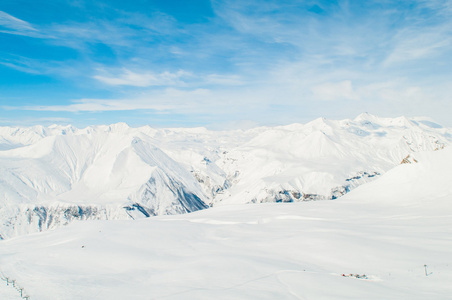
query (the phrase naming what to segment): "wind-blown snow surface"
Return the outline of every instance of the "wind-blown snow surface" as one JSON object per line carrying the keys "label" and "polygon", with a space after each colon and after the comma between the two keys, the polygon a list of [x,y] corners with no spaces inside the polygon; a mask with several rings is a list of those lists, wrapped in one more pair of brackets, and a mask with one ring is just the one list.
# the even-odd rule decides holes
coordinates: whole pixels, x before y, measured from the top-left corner
{"label": "wind-blown snow surface", "polygon": [[260,202],[291,202],[337,198],[359,185],[372,180],[397,165],[411,153],[440,149],[449,144],[452,136],[449,130],[431,122],[412,120],[403,117],[392,119],[363,114],[352,120],[335,121],[320,119],[304,124],[275,127],[264,127],[243,131],[209,131],[203,128],[185,129],[154,129],[149,127],[131,128],[124,124],[89,127],[82,129],[61,126],[21,128],[0,127],[0,239],[58,227],[76,220],[108,219],[135,219],[156,215],[177,214],[196,211],[211,206]]}
{"label": "wind-blown snow surface", "polygon": [[[452,148],[438,151],[419,153],[412,156],[418,163],[400,165],[370,183],[361,186],[337,200],[279,204],[234,205],[217,207],[184,215],[158,217],[133,221],[94,221],[76,222],[60,229],[0,241],[0,263],[3,273],[17,280],[33,300],[64,299],[345,299],[449,299],[452,292],[452,231]],[[341,276],[350,273],[367,276],[362,279]]]}

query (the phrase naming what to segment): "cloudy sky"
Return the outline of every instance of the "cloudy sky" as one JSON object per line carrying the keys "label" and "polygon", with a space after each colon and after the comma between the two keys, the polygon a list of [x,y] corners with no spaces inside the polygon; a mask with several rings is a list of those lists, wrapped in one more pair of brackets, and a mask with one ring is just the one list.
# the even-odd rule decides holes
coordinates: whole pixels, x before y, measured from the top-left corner
{"label": "cloudy sky", "polygon": [[370,1],[250,0],[45,0],[0,0],[0,125],[71,124],[78,126],[126,122],[133,126],[148,124],[160,127],[189,126],[206,126],[212,128],[228,128],[306,122],[321,116],[332,119],[352,118],[362,112],[388,117],[401,116],[427,116],[446,126],[452,126],[452,0],[380,0]]}

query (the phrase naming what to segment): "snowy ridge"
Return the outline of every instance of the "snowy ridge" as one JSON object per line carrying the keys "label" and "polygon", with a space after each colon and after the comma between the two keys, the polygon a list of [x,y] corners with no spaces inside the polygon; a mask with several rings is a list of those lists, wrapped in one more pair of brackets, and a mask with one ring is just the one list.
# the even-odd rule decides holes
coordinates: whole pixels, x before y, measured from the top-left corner
{"label": "snowy ridge", "polygon": [[444,148],[451,140],[450,130],[433,128],[413,122],[403,117],[394,119],[380,118],[367,114],[362,114],[354,120],[333,121],[320,118],[305,125],[297,124],[266,129],[258,132],[252,140],[234,149],[220,162],[222,168],[232,173],[236,170],[239,174],[236,185],[232,186],[224,196],[220,195],[216,197],[215,202],[237,203],[260,202],[286,201],[326,199],[336,198],[353,188],[372,179],[399,164],[409,153],[423,151],[432,151]]}
{"label": "snowy ridge", "polygon": [[442,149],[452,141],[451,131],[432,122],[420,119],[394,118],[380,118],[365,113],[352,120],[330,120],[319,118],[309,123],[275,127],[260,127],[245,131],[210,131],[204,128],[155,129],[148,127],[132,128],[123,123],[89,127],[81,129],[70,126],[60,126],[20,128],[0,127],[0,234],[2,238],[58,227],[74,220],[143,218],[148,216],[186,213],[219,205],[264,202],[292,202],[338,198],[361,184],[369,182],[402,162],[410,153]]}

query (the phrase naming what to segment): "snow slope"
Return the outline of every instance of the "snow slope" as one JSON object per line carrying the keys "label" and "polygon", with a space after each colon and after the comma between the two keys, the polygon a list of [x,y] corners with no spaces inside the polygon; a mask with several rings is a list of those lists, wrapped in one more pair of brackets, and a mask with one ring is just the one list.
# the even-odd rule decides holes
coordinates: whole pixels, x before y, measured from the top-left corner
{"label": "snow slope", "polygon": [[[2,272],[17,280],[32,299],[265,299],[449,299],[452,292],[452,242],[451,238],[452,218],[452,148],[437,151],[413,154],[417,163],[399,165],[372,182],[361,186],[335,201],[316,201],[280,204],[233,205],[217,207],[184,215],[162,216],[134,221],[96,221],[76,222],[60,229],[0,241],[0,267]],[[360,279],[348,274],[366,275]]]}
{"label": "snow slope", "polygon": [[320,118],[309,123],[275,127],[262,127],[244,131],[210,131],[204,128],[155,129],[148,127],[132,128],[122,123],[106,126],[96,126],[79,129],[69,126],[18,128],[0,127],[0,239],[58,227],[76,220],[138,219],[151,216],[192,212],[212,206],[261,202],[292,202],[338,198],[357,186],[370,181],[397,165],[414,152],[436,150],[444,147],[452,141],[450,130],[422,119],[410,120],[404,117],[390,119],[363,114],[352,120],[333,121]]}

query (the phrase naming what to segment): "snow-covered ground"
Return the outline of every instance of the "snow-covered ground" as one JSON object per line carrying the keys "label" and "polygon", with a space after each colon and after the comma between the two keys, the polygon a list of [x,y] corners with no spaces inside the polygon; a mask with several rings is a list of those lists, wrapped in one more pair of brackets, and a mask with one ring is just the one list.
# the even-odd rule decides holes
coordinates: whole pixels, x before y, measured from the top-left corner
{"label": "snow-covered ground", "polygon": [[[399,165],[372,182],[362,185],[344,196],[335,200],[291,203],[271,203],[248,205],[226,205],[182,215],[161,216],[133,221],[91,221],[75,222],[59,229],[9,239],[0,242],[0,271],[17,280],[33,300],[72,299],[346,299],[451,299],[452,288],[452,149],[447,148],[443,150],[413,154],[413,163]],[[360,279],[348,274],[366,275]]]}
{"label": "snow-covered ground", "polygon": [[6,281],[1,281],[0,284],[0,293],[1,299],[8,300],[20,300],[24,299],[20,296],[20,294],[13,286],[6,283]]}
{"label": "snow-covered ground", "polygon": [[79,129],[69,126],[61,126],[20,128],[0,127],[0,239],[59,227],[75,220],[95,220],[136,219],[157,215],[180,214],[223,205],[269,202],[294,202],[338,198],[358,186],[371,181],[405,160],[410,161],[412,153],[441,149],[452,142],[452,131],[424,119],[380,118],[367,114],[363,114],[352,120],[328,120],[320,118],[309,123],[275,127],[263,127],[242,131],[210,131],[204,128],[155,129],[148,127],[133,128],[121,123],[108,126],[96,126]]}

